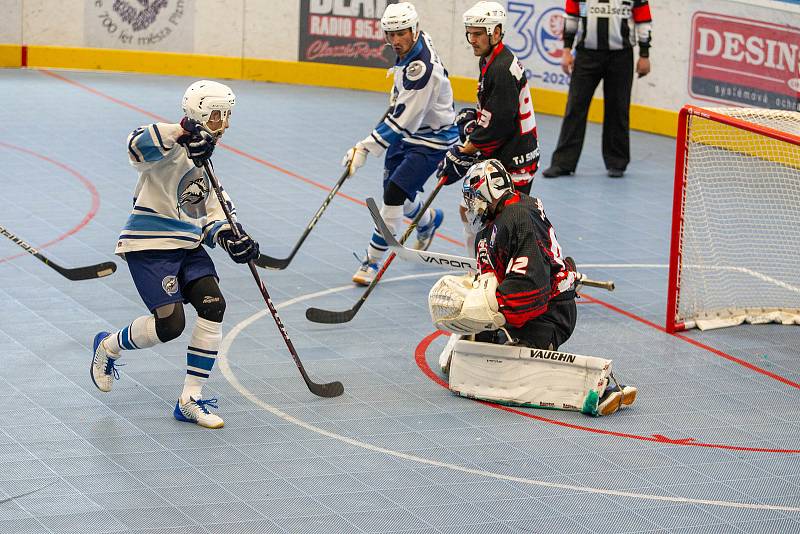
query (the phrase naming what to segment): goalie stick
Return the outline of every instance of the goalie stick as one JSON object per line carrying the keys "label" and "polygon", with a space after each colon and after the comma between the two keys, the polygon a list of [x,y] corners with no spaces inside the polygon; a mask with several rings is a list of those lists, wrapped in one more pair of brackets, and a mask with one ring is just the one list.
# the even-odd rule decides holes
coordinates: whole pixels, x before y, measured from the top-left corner
{"label": "goalie stick", "polygon": [[[355,316],[370,294],[374,289],[386,270],[392,262],[397,254],[393,251],[387,258],[361,297],[352,308],[342,311],[334,311],[311,307],[306,310],[306,318],[312,322],[330,324],[338,324],[348,322]],[[400,243],[404,243],[417,226],[420,219],[426,213],[432,202],[445,183],[445,177],[441,177],[436,186],[427,199],[400,239]],[[390,236],[393,240],[394,238],[384,223],[382,229],[379,228],[380,233],[385,236]]]}
{"label": "goalie stick", "polygon": [[262,254],[254,261],[258,267],[279,270],[285,269],[289,265],[303,243],[343,184],[349,176],[349,166],[344,172],[332,189],[320,207],[314,215],[288,257],[281,259]]}
{"label": "goalie stick", "polygon": [[4,227],[0,225],[0,233],[5,236],[25,250],[69,280],[76,281],[100,278],[113,274],[117,268],[115,262],[105,262],[93,265],[71,268],[62,267],[43,255],[34,247],[12,233]]}
{"label": "goalie stick", "polygon": [[[468,270],[477,271],[477,264],[476,260],[466,257],[433,252],[415,250],[405,247],[389,232],[385,222],[381,216],[374,198],[367,198],[366,203],[375,224],[383,236],[389,235],[385,239],[392,252],[404,260],[438,266],[456,270]],[[605,289],[612,292],[615,288],[614,281],[597,281],[587,278],[584,274],[577,272],[577,281],[583,285]]]}
{"label": "goalie stick", "polygon": [[[307,386],[312,393],[321,397],[337,397],[344,392],[343,384],[338,381],[320,384],[313,382],[308,375],[278,314],[264,283],[259,276],[255,263],[251,260],[248,265],[268,308],[301,375]],[[209,178],[213,189],[235,236],[239,238],[241,234],[235,223],[227,203],[222,194],[220,183],[210,167],[209,162],[205,161],[202,165]]]}

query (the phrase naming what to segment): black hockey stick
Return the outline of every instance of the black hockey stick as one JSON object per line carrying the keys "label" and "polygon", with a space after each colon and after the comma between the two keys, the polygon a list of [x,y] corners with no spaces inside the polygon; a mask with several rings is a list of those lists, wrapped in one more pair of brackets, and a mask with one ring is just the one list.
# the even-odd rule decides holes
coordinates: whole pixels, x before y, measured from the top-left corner
{"label": "black hockey stick", "polygon": [[93,279],[104,277],[114,273],[117,265],[113,262],[105,262],[93,265],[71,268],[62,267],[43,255],[36,249],[32,246],[12,233],[4,227],[0,225],[0,233],[5,236],[25,250],[69,280],[74,281]]}
{"label": "black hockey stick", "polygon": [[307,226],[304,232],[296,244],[288,257],[282,259],[260,254],[255,263],[258,267],[279,270],[285,269],[290,263],[309,234],[321,217],[324,212],[343,184],[350,174],[348,165],[344,172],[338,181],[334,186]]}
{"label": "black hockey stick", "polygon": [[[477,261],[467,257],[434,252],[411,249],[402,245],[388,230],[387,226],[381,215],[374,199],[368,197],[366,204],[377,227],[385,239],[390,250],[403,260],[463,271],[469,270],[477,272]],[[570,269],[576,273],[577,282],[582,285],[604,289],[613,292],[616,284],[612,281],[600,281],[589,279],[585,274],[578,272],[573,260],[568,257],[564,261]]]}
{"label": "black hockey stick", "polygon": [[[302,377],[310,391],[314,394],[321,397],[337,397],[344,392],[343,384],[338,381],[320,384],[313,382],[308,375],[295,349],[286,329],[281,320],[266,288],[258,273],[254,261],[249,261],[248,266],[260,290],[266,304]],[[207,160],[203,166],[210,180],[213,189],[235,236],[239,237],[241,234],[233,219],[230,209],[222,193],[220,183],[211,168]]]}
{"label": "black hockey stick", "polygon": [[[360,298],[353,307],[348,310],[342,311],[333,311],[312,307],[306,309],[306,318],[312,322],[330,324],[338,324],[348,322],[355,316],[370,294],[376,286],[386,270],[395,258],[396,254],[393,251],[387,258],[373,280]],[[432,202],[445,183],[445,177],[441,177],[436,186],[427,199],[417,215],[412,221],[400,239],[400,243],[404,243],[408,238],[417,226],[420,219],[426,213]]]}

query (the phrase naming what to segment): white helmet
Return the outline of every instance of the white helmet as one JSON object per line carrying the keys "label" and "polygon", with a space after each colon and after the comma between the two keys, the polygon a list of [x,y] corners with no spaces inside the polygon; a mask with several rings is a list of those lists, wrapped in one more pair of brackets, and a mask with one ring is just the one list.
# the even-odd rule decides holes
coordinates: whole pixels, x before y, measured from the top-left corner
{"label": "white helmet", "polygon": [[419,18],[415,8],[410,2],[401,2],[396,4],[391,4],[387,6],[381,18],[381,27],[384,32],[399,31],[410,27],[416,36],[418,26]]}
{"label": "white helmet", "polygon": [[506,20],[506,13],[505,9],[500,3],[491,1],[480,1],[463,13],[463,18],[465,27],[481,27],[485,28],[490,36],[498,25],[505,26]]}
{"label": "white helmet", "polygon": [[214,81],[202,80],[189,85],[183,97],[182,108],[185,116],[206,125],[213,111],[219,110],[224,121],[235,104],[235,96],[232,90],[226,85]]}
{"label": "white helmet", "polygon": [[491,204],[502,197],[505,193],[513,191],[513,183],[509,174],[499,160],[493,159],[487,159],[479,162],[470,167],[463,182],[462,193],[464,197],[470,223],[477,226],[485,222],[488,216],[488,209]]}

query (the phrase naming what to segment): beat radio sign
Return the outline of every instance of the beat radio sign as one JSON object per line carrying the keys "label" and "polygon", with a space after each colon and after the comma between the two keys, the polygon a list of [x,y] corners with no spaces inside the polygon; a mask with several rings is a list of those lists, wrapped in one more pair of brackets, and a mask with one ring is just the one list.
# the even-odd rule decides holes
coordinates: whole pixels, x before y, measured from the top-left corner
{"label": "beat radio sign", "polygon": [[698,12],[693,16],[689,91],[692,96],[699,99],[758,107],[800,111],[800,30],[788,26],[716,14]]}

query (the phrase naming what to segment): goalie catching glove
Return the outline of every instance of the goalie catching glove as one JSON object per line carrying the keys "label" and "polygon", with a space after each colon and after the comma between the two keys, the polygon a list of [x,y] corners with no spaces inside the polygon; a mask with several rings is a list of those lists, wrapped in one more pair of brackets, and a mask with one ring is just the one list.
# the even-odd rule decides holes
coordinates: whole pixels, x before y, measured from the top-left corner
{"label": "goalie catching glove", "polygon": [[459,277],[450,275],[443,276],[432,288],[429,293],[429,309],[434,325],[442,330],[458,334],[472,334],[490,330],[496,330],[504,325],[506,321],[499,309],[496,297],[498,282],[494,273],[486,273],[473,280],[471,274]]}

